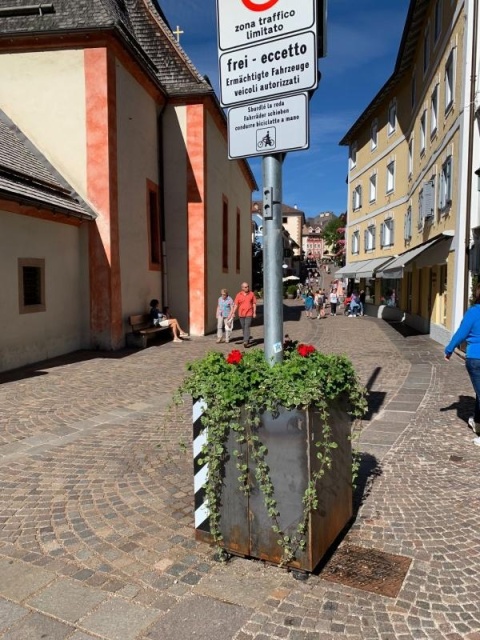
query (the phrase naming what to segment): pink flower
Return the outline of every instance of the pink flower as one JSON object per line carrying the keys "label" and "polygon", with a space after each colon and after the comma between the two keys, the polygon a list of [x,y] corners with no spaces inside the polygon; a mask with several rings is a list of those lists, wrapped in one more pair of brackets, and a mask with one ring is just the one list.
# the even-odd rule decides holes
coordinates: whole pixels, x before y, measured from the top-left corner
{"label": "pink flower", "polygon": [[243,357],[243,353],[238,350],[234,349],[227,355],[226,359],[227,363],[232,364],[239,364]]}

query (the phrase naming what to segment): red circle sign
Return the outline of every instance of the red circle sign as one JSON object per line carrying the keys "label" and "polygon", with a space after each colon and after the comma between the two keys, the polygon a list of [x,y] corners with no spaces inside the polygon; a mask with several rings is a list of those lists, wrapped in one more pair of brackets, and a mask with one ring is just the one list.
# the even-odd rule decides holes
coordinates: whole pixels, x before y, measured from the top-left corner
{"label": "red circle sign", "polygon": [[246,8],[252,11],[262,11],[267,10],[274,6],[279,0],[261,0],[257,1],[249,0],[242,0],[242,2]]}

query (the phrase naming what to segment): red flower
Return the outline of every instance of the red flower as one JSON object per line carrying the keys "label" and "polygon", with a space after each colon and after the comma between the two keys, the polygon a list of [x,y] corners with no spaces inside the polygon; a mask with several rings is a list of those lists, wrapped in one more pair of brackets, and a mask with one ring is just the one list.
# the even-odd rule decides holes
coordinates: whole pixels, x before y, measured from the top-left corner
{"label": "red flower", "polygon": [[300,356],[305,357],[306,357],[312,353],[313,353],[317,350],[312,345],[308,345],[302,343],[298,345],[297,350]]}
{"label": "red flower", "polygon": [[227,363],[232,364],[239,364],[243,357],[243,353],[238,350],[234,349],[227,355],[226,359]]}

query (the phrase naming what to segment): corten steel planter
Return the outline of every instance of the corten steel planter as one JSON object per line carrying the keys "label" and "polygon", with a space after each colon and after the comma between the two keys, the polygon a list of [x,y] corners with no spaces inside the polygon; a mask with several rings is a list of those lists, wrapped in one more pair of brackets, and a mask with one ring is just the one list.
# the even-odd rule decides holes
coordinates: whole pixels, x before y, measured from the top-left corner
{"label": "corten steel planter", "polygon": [[[286,534],[293,536],[303,516],[302,499],[310,477],[318,470],[320,464],[315,443],[322,440],[322,422],[319,412],[312,408],[306,410],[281,410],[277,418],[265,412],[258,430],[259,438],[268,450],[265,460],[269,467],[279,514],[279,524]],[[255,480],[254,461],[249,459],[246,445],[238,445],[232,432],[227,444],[220,514],[220,526],[223,537],[222,546],[228,553],[261,559],[274,564],[281,563],[283,550],[277,541],[279,536],[272,529],[272,521],[264,504],[264,497]],[[339,447],[331,450],[332,466],[317,483],[319,506],[311,515],[307,529],[305,550],[297,550],[296,557],[285,566],[302,571],[312,572],[352,516],[352,482],[351,419],[338,403],[330,408],[329,424],[332,431],[331,438]],[[196,538],[211,542],[208,519],[208,507],[205,503],[202,487],[209,469],[198,464],[199,453],[206,437],[201,427],[201,400],[194,403],[195,522]],[[248,464],[252,489],[248,497],[240,490],[234,449],[241,451]]]}

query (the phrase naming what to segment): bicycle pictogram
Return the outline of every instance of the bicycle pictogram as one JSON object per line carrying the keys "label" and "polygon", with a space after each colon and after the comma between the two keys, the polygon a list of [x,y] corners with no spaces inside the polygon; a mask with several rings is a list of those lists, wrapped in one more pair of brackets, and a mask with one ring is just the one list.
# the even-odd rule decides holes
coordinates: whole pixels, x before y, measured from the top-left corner
{"label": "bicycle pictogram", "polygon": [[275,128],[270,128],[272,129],[267,129],[265,134],[265,129],[261,130],[257,132],[257,149],[268,148],[275,148],[276,144],[275,137]]}

